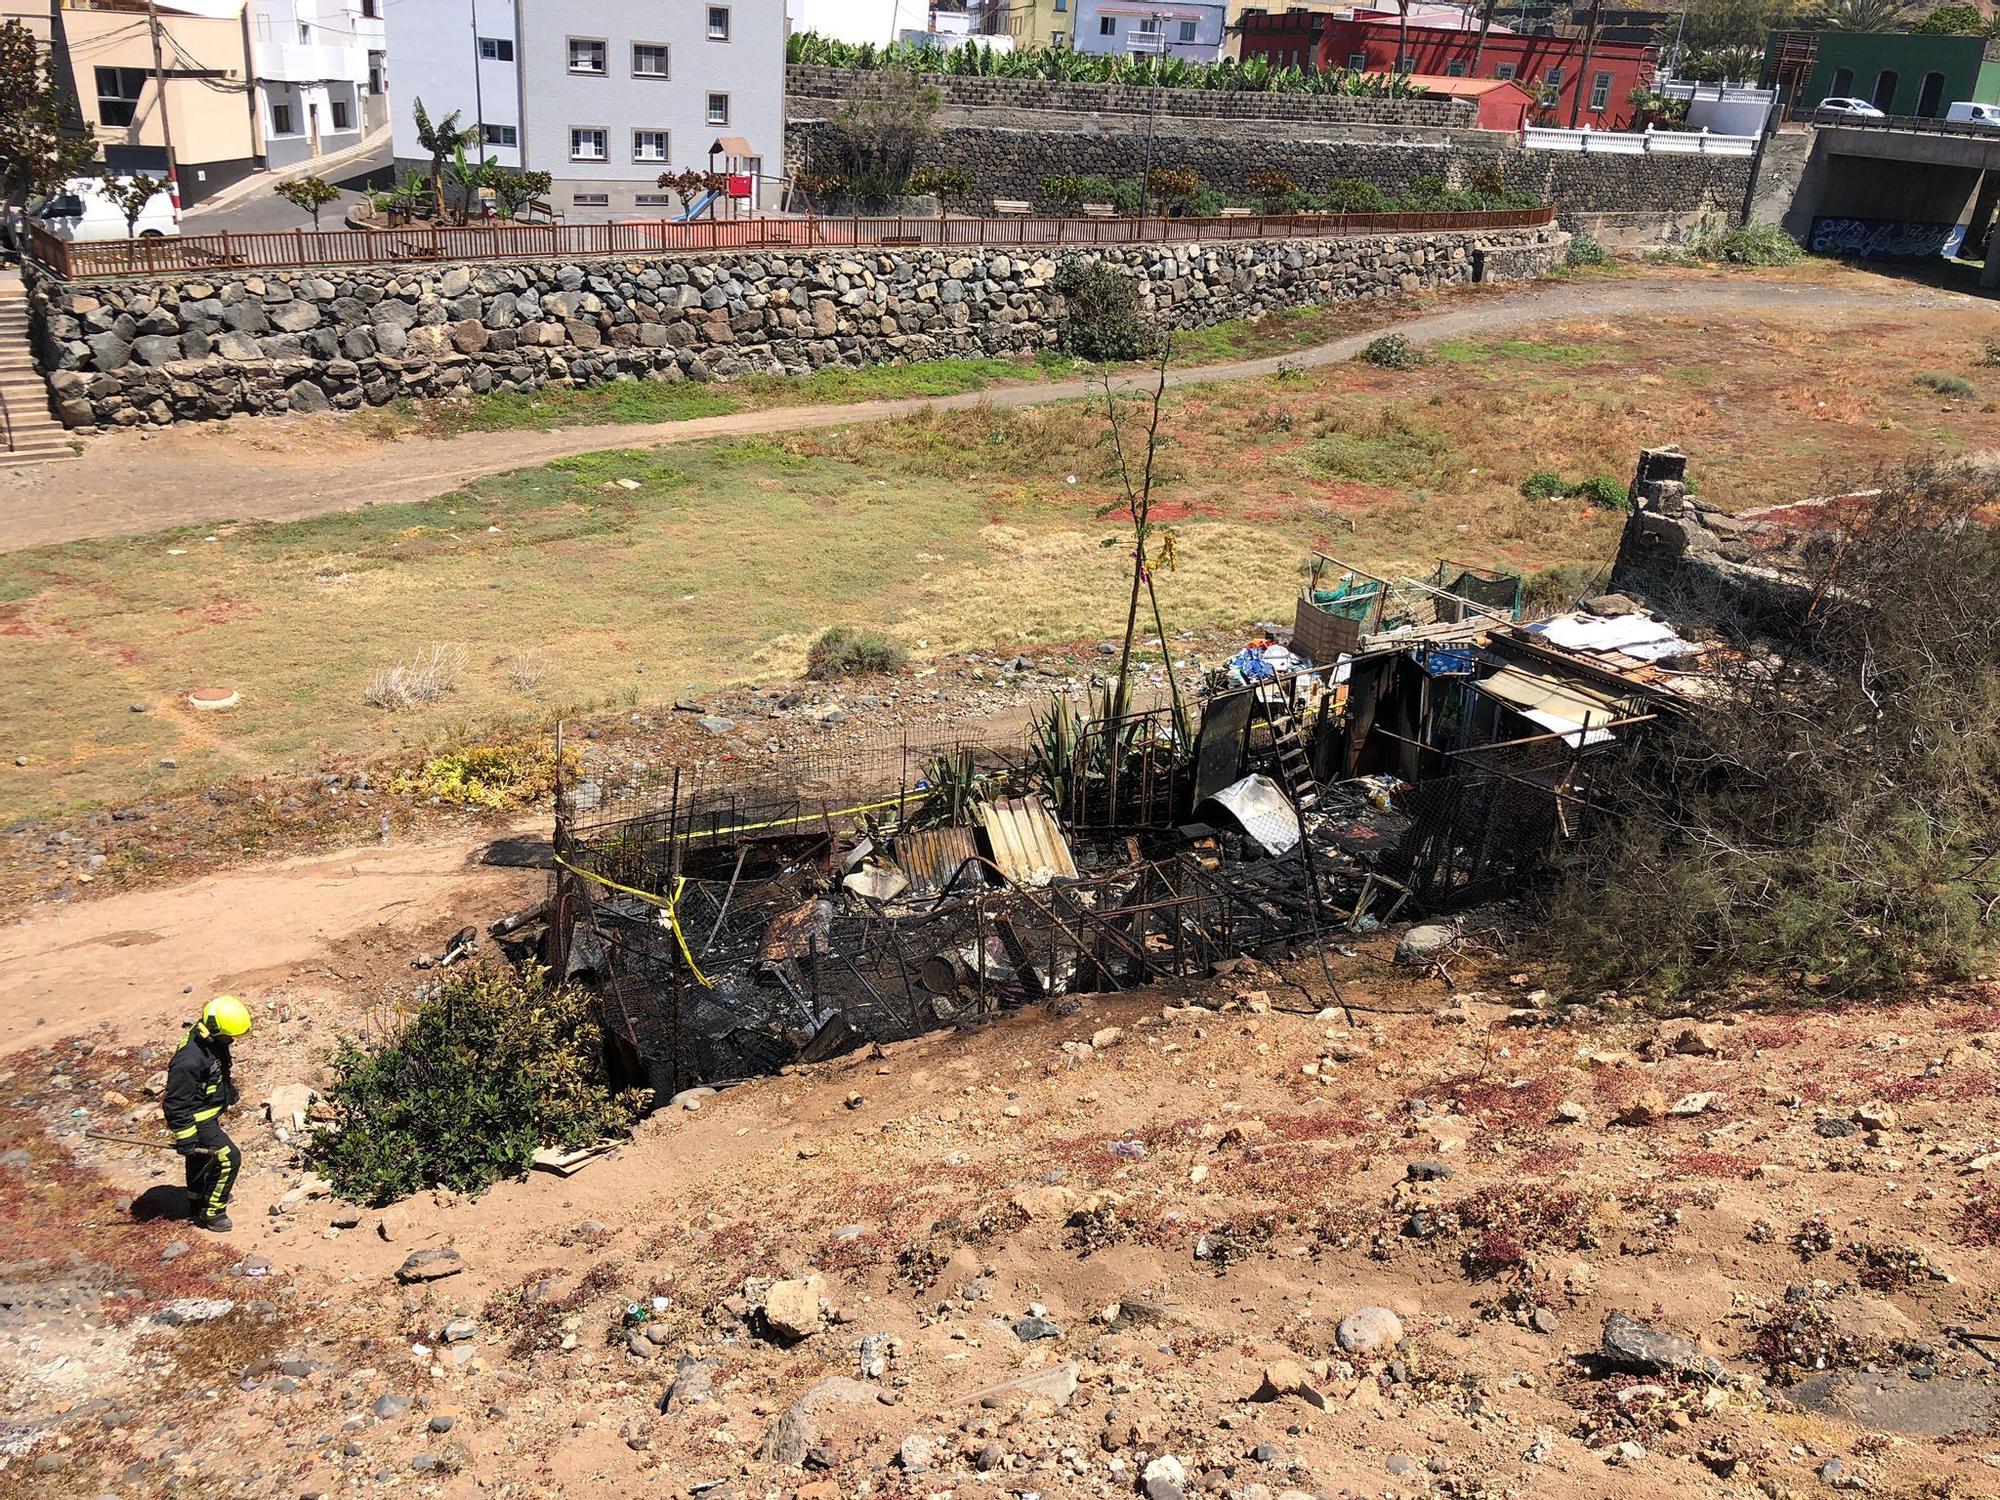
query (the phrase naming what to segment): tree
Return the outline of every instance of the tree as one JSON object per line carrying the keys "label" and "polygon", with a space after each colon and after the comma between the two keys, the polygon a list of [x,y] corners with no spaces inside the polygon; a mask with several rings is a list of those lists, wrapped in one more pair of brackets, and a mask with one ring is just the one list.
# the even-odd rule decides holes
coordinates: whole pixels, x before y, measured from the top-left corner
{"label": "tree", "polygon": [[1977,6],[1969,4],[1946,4],[1934,10],[1922,20],[1910,28],[1913,33],[1935,35],[1975,35],[1983,33],[1988,26]]}
{"label": "tree", "polygon": [[497,171],[492,182],[496,200],[503,216],[512,219],[521,207],[536,199],[546,198],[553,185],[552,173],[544,171],[510,171],[502,169]]}
{"label": "tree", "polygon": [[88,174],[96,151],[94,140],[82,125],[73,101],[61,89],[52,58],[43,54],[31,32],[17,19],[0,24],[0,201],[10,212],[29,199],[53,192],[69,179]]}
{"label": "tree", "polygon": [[1392,77],[1403,77],[1406,73],[1405,60],[1408,55],[1409,0],[1397,0],[1398,12],[1398,34],[1397,55],[1394,66],[1391,71]]}
{"label": "tree", "polygon": [[1577,127],[1589,80],[1603,4],[1603,0],[1590,0],[1581,63],[1573,97],[1569,123],[1571,130]]}
{"label": "tree", "polygon": [[1811,16],[1812,23],[1817,29],[1842,31],[1857,34],[1874,34],[1894,31],[1909,9],[1905,0],[1823,0]]}
{"label": "tree", "polygon": [[849,191],[862,199],[884,199],[905,193],[922,148],[936,132],[935,117],[939,99],[937,89],[923,84],[913,72],[897,69],[855,80],[848,100],[832,118],[833,146]]}
{"label": "tree", "polygon": [[320,214],[323,207],[337,200],[340,195],[339,189],[317,176],[310,175],[274,185],[273,191],[297,208],[311,215],[314,231],[320,230]]}
{"label": "tree", "polygon": [[136,237],[136,224],[150,201],[165,188],[164,182],[143,173],[122,177],[106,169],[101,178],[102,190],[106,198],[117,208],[127,223],[129,239]]}
{"label": "tree", "polygon": [[1481,22],[1474,55],[1469,71],[1472,77],[1480,77],[1480,67],[1497,6],[1498,0],[1484,0],[1481,11]]}
{"label": "tree", "polygon": [[444,172],[446,160],[465,147],[476,144],[479,132],[476,128],[459,129],[460,109],[433,121],[419,96],[413,99],[413,118],[420,148],[429,155],[431,164],[429,182],[439,219],[445,215],[444,190]]}
{"label": "tree", "polygon": [[454,149],[448,170],[452,181],[458,190],[458,223],[466,222],[481,189],[491,186],[498,171],[497,159],[490,157],[479,159],[468,158],[463,143]]}

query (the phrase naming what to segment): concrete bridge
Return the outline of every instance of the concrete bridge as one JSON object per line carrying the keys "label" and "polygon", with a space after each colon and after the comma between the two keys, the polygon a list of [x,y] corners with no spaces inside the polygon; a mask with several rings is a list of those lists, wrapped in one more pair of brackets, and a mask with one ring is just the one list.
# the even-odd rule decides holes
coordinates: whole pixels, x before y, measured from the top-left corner
{"label": "concrete bridge", "polygon": [[1778,222],[1815,252],[1936,255],[1948,251],[1980,258],[1991,235],[2000,188],[2000,131],[1934,120],[1895,118],[1823,121],[1800,132],[1784,130],[1769,140],[1754,193],[1752,218]]}

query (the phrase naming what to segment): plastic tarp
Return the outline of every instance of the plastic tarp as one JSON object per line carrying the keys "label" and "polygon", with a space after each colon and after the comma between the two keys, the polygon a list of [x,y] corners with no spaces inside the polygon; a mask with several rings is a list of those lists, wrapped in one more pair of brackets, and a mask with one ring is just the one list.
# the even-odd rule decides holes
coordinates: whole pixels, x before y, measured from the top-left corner
{"label": "plastic tarp", "polygon": [[1564,734],[1572,744],[1591,745],[1613,738],[1610,731],[1594,727],[1628,716],[1627,705],[1581,685],[1509,665],[1476,684],[1480,691],[1502,702],[1542,728]]}
{"label": "plastic tarp", "polygon": [[1528,631],[1538,634],[1552,644],[1573,651],[1618,652],[1641,661],[1654,661],[1683,654],[1692,649],[1691,644],[1679,636],[1671,625],[1640,615],[1604,617],[1569,613],[1527,626]]}

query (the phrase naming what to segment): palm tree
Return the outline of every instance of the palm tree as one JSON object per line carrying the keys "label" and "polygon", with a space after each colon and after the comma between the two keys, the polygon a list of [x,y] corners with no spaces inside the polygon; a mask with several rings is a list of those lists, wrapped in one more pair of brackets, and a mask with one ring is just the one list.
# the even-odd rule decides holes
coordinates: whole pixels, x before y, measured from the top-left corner
{"label": "palm tree", "polygon": [[1481,22],[1474,55],[1469,71],[1472,77],[1480,77],[1480,67],[1498,0],[1484,0],[1481,15]]}
{"label": "palm tree", "polygon": [[430,181],[439,220],[445,217],[444,186],[444,166],[447,159],[478,141],[479,131],[475,128],[460,129],[457,124],[462,111],[454,110],[434,123],[419,96],[413,100],[413,118],[420,147],[429,154],[431,162]]}
{"label": "palm tree", "polygon": [[1904,0],[1823,0],[1813,14],[1811,23],[1816,29],[1841,31],[1858,34],[1885,33],[1896,28],[1910,7]]}
{"label": "palm tree", "polygon": [[1603,0],[1590,0],[1580,69],[1573,96],[1569,122],[1569,129],[1577,129],[1593,58]]}

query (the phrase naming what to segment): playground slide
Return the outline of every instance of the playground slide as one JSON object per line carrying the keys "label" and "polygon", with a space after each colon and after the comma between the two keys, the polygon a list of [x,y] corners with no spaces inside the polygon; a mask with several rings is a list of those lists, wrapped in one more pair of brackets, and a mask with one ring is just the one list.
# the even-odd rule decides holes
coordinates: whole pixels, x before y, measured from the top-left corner
{"label": "playground slide", "polygon": [[704,215],[721,195],[720,190],[712,190],[703,194],[691,204],[676,222],[689,222]]}

